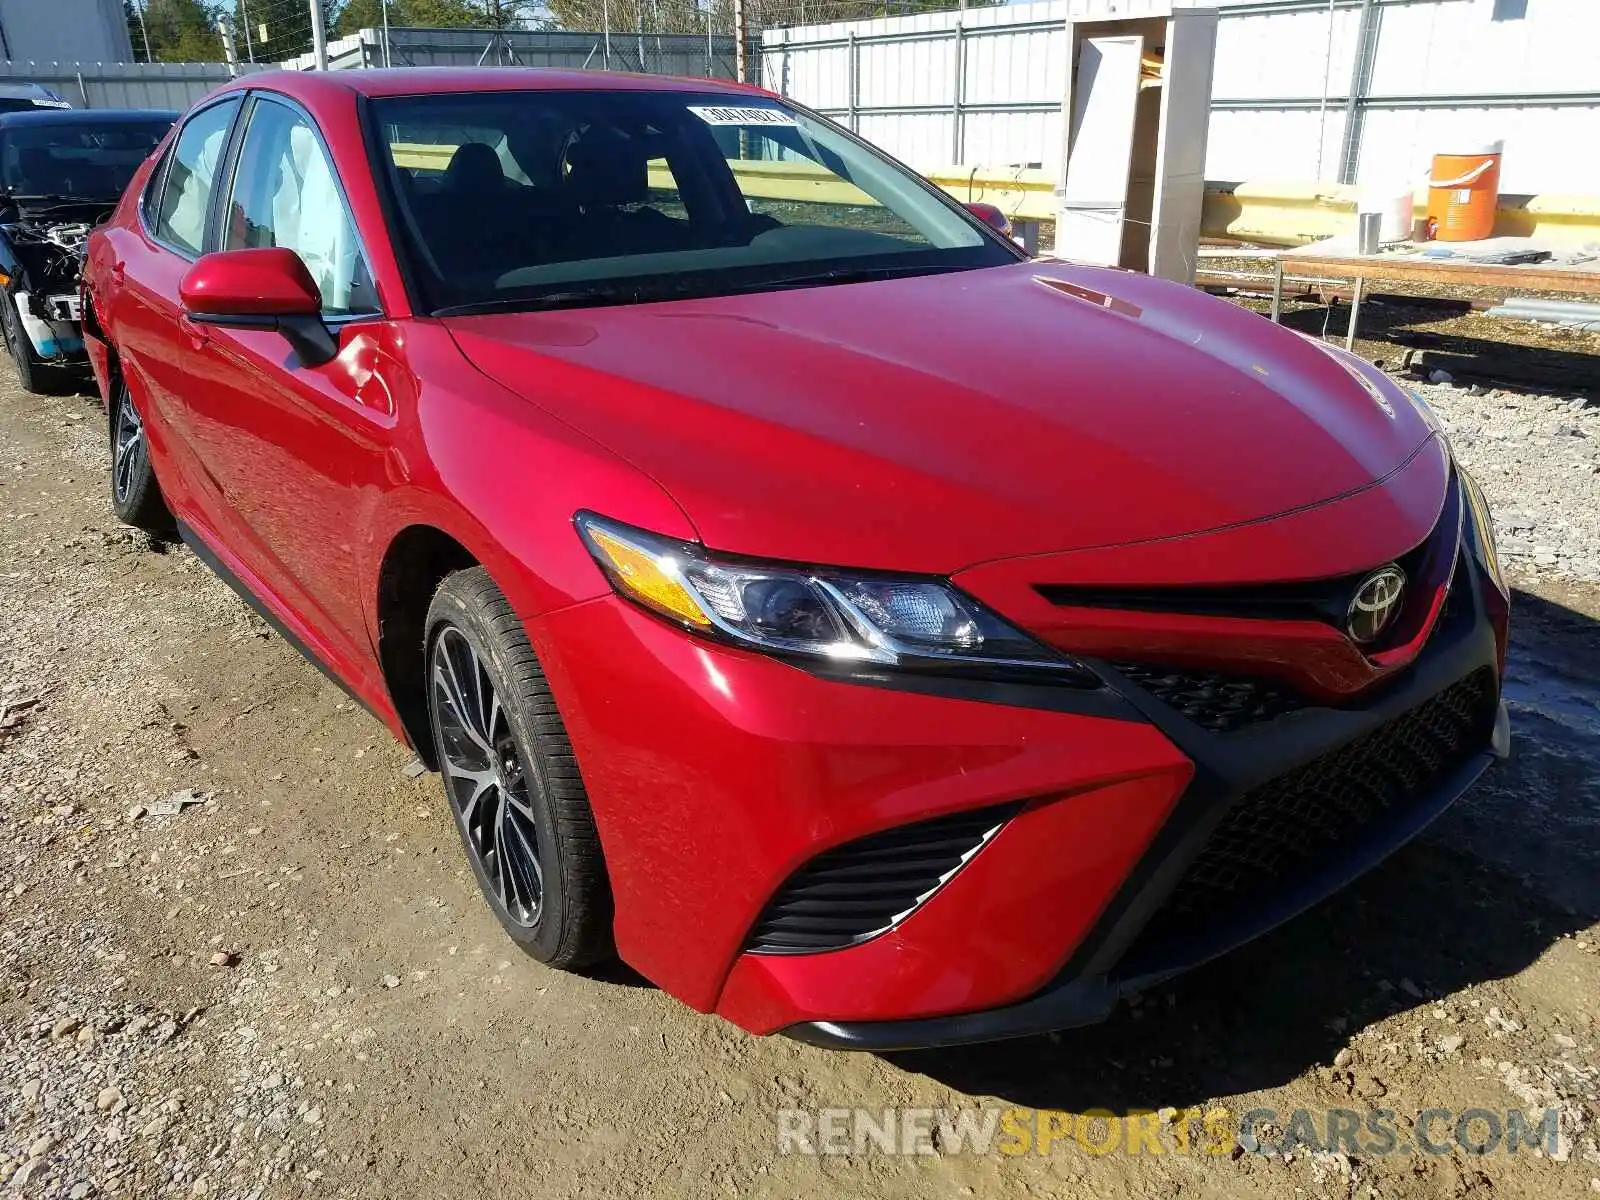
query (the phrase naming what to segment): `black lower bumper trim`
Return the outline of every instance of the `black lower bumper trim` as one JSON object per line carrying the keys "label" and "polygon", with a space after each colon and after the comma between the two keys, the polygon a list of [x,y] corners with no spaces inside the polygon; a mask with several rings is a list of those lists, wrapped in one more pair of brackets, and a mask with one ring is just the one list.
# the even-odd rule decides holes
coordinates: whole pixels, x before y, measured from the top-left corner
{"label": "black lower bumper trim", "polygon": [[1003,1008],[931,1018],[877,1022],[809,1022],[790,1026],[782,1031],[786,1036],[823,1048],[877,1052],[942,1047],[1002,1040],[1097,1023],[1108,1018],[1121,994],[1117,985],[1106,979],[1078,979],[1040,993],[1024,1001]]}
{"label": "black lower bumper trim", "polygon": [[1509,724],[1504,704],[1500,705],[1491,746],[1464,764],[1440,786],[1348,848],[1341,857],[1264,903],[1244,910],[1199,940],[1159,944],[1119,962],[1114,976],[1080,976],[1056,984],[1019,1003],[995,1009],[937,1017],[885,1022],[807,1022],[785,1028],[784,1035],[819,1047],[876,1052],[943,1047],[1018,1038],[1098,1023],[1108,1017],[1121,997],[1142,991],[1224,954],[1268,932],[1344,888],[1408,842],[1468,790],[1488,766],[1509,751]]}

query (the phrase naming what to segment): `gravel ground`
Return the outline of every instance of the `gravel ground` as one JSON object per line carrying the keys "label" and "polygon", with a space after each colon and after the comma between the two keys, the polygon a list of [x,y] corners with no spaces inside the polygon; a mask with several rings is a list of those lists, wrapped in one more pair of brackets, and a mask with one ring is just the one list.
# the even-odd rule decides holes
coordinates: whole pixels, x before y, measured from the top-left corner
{"label": "gravel ground", "polygon": [[[1559,398],[1424,388],[1491,497],[1520,593],[1509,680],[1519,752],[1428,838],[1295,924],[1084,1031],[971,1050],[878,1056],[824,1053],[780,1039],[759,1040],[687,1010],[618,970],[594,979],[553,974],[512,952],[478,898],[433,777],[409,778],[406,753],[272,633],[182,547],[157,547],[115,525],[105,502],[104,419],[87,399],[25,397],[0,370],[0,1186],[21,1197],[303,1196],[396,1197],[1093,1195],[1097,1197],[1591,1197],[1600,1192],[1600,783],[1600,474],[1600,410]],[[1558,1154],[1385,1156],[1332,1153],[1091,1156],[1070,1143],[1051,1154],[795,1157],[777,1153],[774,1112],[782,1106],[905,1106],[1141,1110],[1391,1107],[1404,1133],[1428,1106],[1557,1108],[1563,1132]]]}
{"label": "gravel ground", "polygon": [[1482,485],[1494,511],[1502,557],[1509,567],[1544,576],[1600,581],[1600,399],[1578,395],[1540,395],[1474,386],[1412,384],[1444,422],[1456,453]]}

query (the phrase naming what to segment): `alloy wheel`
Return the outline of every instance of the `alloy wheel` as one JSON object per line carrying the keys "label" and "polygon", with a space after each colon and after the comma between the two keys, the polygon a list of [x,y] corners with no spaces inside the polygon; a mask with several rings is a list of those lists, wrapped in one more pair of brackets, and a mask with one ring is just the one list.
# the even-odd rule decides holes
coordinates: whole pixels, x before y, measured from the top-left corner
{"label": "alloy wheel", "polygon": [[114,496],[119,504],[126,503],[145,464],[147,451],[143,423],[130,397],[125,393],[117,407],[117,417],[114,435],[113,470],[113,482]]}
{"label": "alloy wheel", "polygon": [[477,859],[481,874],[507,916],[518,926],[531,927],[539,922],[544,889],[538,837],[524,757],[494,683],[475,649],[458,627],[446,626],[435,639],[430,656],[430,691],[442,772],[447,792],[470,853]]}

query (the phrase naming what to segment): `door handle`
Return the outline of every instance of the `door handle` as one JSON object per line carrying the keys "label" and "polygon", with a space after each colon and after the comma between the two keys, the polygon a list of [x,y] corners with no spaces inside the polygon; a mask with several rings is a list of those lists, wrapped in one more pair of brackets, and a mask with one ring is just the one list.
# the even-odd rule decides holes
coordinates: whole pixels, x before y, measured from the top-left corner
{"label": "door handle", "polygon": [[112,284],[120,286],[125,282],[126,274],[126,266],[124,262],[118,261],[113,264],[110,270],[110,280]]}

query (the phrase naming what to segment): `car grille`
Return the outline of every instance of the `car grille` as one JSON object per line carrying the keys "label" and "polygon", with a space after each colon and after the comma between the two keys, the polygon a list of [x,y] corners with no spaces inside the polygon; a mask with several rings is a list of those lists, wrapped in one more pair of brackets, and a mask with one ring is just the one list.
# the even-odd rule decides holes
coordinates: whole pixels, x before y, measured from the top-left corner
{"label": "car grille", "polygon": [[[1124,677],[1202,728],[1225,734],[1308,707],[1312,702],[1283,685],[1266,679],[1221,674],[1193,668],[1174,668],[1122,661],[1110,663]],[[1449,628],[1472,611],[1466,572],[1458,570],[1433,631]]]}
{"label": "car grille", "polygon": [[1227,676],[1195,669],[1171,669],[1134,663],[1116,662],[1112,666],[1121,674],[1194,723],[1214,732],[1231,732],[1305,707],[1307,702],[1284,687],[1267,680]]}
{"label": "car grille", "polygon": [[988,841],[1019,807],[1013,804],[970,811],[883,831],[824,852],[796,871],[772,898],[747,940],[746,950],[773,953],[800,953],[833,950],[856,944],[893,927],[932,894]]}
{"label": "car grille", "polygon": [[1372,826],[1436,787],[1484,747],[1492,729],[1498,697],[1493,673],[1485,668],[1471,675],[1384,726],[1248,792],[1234,804],[1142,935],[1146,941],[1168,938],[1216,921],[1228,911],[1249,902],[1273,884],[1360,840]]}

